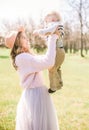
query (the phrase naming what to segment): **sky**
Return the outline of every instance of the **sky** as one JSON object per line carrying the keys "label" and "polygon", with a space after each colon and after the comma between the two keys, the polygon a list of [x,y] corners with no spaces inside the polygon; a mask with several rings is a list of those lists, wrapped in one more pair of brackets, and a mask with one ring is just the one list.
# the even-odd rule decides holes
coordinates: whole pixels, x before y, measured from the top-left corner
{"label": "sky", "polygon": [[41,14],[48,10],[62,10],[60,9],[64,8],[64,4],[66,8],[66,3],[65,1],[67,0],[0,0],[0,19],[6,18],[4,19],[14,20],[18,17],[25,17],[23,18],[30,16],[35,20],[36,19],[38,20],[39,19]]}
{"label": "sky", "polygon": [[[48,10],[53,10],[60,11],[63,17],[66,10],[68,10],[67,0],[0,0],[0,20],[1,21],[3,20],[1,19],[6,19],[10,22],[14,21],[18,18],[23,18],[25,19],[29,17],[33,18],[34,21],[36,21],[34,22],[38,24],[39,22],[39,18],[40,20],[41,16],[44,16],[45,12],[50,11]],[[1,23],[0,21],[0,31],[1,29],[2,31],[2,27],[3,25]]]}
{"label": "sky", "polygon": [[34,22],[38,24],[41,17],[42,16],[44,16],[45,12],[52,10],[55,10],[60,12],[63,20],[63,22],[68,21],[69,23],[69,20],[72,26],[74,25],[72,24],[76,25],[78,24],[77,15],[74,9],[73,11],[72,9],[68,4],[68,0],[0,0],[0,35],[2,31],[3,32],[4,29],[5,31],[2,21],[3,19],[7,19],[10,25],[10,22],[12,25],[12,22],[18,20],[19,17],[22,21],[23,17],[24,19],[25,20],[31,17],[34,21]]}

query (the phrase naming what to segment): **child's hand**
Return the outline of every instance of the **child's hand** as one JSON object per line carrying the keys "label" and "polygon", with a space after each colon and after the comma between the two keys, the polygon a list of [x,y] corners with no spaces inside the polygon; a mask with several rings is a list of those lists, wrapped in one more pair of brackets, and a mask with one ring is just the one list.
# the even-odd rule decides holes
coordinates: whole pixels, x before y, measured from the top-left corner
{"label": "child's hand", "polygon": [[38,36],[39,34],[38,30],[34,30],[33,32],[33,36]]}

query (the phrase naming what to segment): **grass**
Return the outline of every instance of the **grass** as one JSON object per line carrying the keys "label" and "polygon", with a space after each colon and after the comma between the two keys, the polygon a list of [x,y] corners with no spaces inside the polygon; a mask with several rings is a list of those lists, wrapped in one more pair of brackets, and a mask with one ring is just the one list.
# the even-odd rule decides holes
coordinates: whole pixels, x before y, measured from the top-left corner
{"label": "grass", "polygon": [[[64,63],[62,67],[62,75],[64,83],[64,87],[60,90],[55,93],[56,94],[52,94],[52,98],[54,102],[57,112],[60,129],[61,130],[89,130],[89,56],[82,58],[77,54],[78,55],[74,55],[66,54],[66,58]],[[16,111],[16,107],[21,95],[22,90],[21,89],[19,85],[19,78],[16,71],[14,69],[11,64],[11,61],[9,55],[9,49],[0,49],[0,130],[14,130],[15,128],[15,121]],[[48,87],[48,85],[49,83],[47,75],[47,71],[44,71],[45,82]]]}

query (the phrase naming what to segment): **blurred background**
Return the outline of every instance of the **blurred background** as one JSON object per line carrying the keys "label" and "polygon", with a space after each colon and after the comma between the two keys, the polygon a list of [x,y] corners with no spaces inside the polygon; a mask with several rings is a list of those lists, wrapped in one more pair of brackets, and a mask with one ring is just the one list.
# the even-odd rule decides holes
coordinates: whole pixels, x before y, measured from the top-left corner
{"label": "blurred background", "polygon": [[[37,28],[43,28],[44,22],[43,24],[43,19],[46,12],[51,10],[55,10],[59,12],[61,14],[62,20],[64,26],[64,30],[65,34],[63,39],[66,56],[65,60],[62,66],[62,74],[64,85],[62,89],[51,95],[53,99],[57,112],[59,122],[60,130],[89,130],[89,0],[36,0],[31,0],[33,1],[27,0],[0,0],[0,130],[15,130],[15,124],[16,108],[22,92],[22,90],[19,84],[19,78],[11,63],[12,62],[10,58],[10,52],[11,50],[6,47],[5,46],[5,37],[10,31],[15,30],[20,26],[24,26],[27,34],[28,35],[31,46],[34,50],[36,52],[41,54],[45,52],[47,47],[44,40],[40,37],[36,37],[33,41],[32,35],[32,32]],[[44,74],[45,85],[46,84],[48,88],[49,86],[48,73],[45,69]]]}
{"label": "blurred background", "polygon": [[[64,39],[64,43],[66,54],[69,50],[70,53],[75,53],[79,51],[80,49],[80,55],[82,56],[87,55],[89,47],[89,14],[89,1],[87,0],[61,0],[48,0],[50,1],[42,0],[44,1],[39,0],[35,1],[36,0],[31,1],[27,0],[6,0],[8,1],[3,0],[0,4],[0,42],[0,46],[4,45],[4,38],[6,34],[12,30],[15,30],[18,26],[23,25],[28,33],[29,33],[29,38],[31,41],[31,34],[36,27],[42,27],[43,25],[43,19],[45,12],[49,11],[50,10],[54,10],[58,11],[61,15],[64,26],[65,35]],[[36,42],[39,42],[40,38],[36,40],[39,40]]]}

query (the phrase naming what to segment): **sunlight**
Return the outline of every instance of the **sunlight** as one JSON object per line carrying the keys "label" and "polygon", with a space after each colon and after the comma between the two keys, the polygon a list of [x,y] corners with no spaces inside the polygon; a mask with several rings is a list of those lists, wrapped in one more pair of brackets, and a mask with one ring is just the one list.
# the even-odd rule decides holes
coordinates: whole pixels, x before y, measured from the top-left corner
{"label": "sunlight", "polygon": [[38,1],[32,0],[30,3],[30,0],[18,0],[20,1],[16,0],[2,0],[4,1],[0,2],[0,12],[2,12],[0,18],[1,19],[5,18],[6,19],[12,20],[17,18],[18,17],[23,17],[25,18],[29,16],[36,20],[37,21],[39,20],[40,16],[45,10],[51,10],[49,9],[59,10],[61,7],[63,0],[61,3],[61,0],[51,0],[53,1],[49,0],[50,1],[44,0],[36,0]]}

